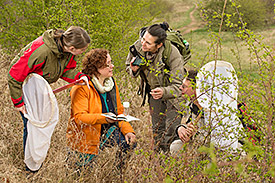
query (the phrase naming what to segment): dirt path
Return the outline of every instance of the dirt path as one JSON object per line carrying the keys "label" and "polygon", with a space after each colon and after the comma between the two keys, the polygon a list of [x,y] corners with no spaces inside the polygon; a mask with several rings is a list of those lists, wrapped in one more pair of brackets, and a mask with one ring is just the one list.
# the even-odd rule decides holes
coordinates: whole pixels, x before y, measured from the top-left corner
{"label": "dirt path", "polygon": [[196,3],[195,5],[195,8],[191,11],[189,15],[191,20],[191,23],[189,25],[182,27],[178,29],[183,35],[200,28],[202,26],[202,22],[198,22],[194,16],[194,14],[198,7]]}

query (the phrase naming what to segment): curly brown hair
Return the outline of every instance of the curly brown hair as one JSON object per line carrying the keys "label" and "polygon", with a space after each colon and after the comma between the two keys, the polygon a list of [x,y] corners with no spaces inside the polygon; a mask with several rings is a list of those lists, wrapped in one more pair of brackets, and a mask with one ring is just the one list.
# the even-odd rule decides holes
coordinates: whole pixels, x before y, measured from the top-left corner
{"label": "curly brown hair", "polygon": [[93,75],[95,75],[97,78],[100,74],[98,71],[98,69],[102,68],[107,67],[107,54],[109,53],[108,50],[100,48],[96,48],[91,50],[87,53],[86,54],[82,61],[83,68],[82,72],[85,74],[86,74],[91,77]]}

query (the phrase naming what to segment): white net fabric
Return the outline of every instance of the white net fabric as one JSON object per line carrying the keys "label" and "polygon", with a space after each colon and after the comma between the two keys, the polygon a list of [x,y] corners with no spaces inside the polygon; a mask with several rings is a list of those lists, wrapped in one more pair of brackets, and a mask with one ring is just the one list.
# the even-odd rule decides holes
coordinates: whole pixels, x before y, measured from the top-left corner
{"label": "white net fabric", "polygon": [[200,70],[198,74],[196,94],[197,94],[199,104],[204,108],[205,123],[207,126],[207,131],[211,133],[211,142],[215,143],[217,147],[226,148],[230,147],[236,149],[239,147],[238,140],[239,131],[243,128],[242,127],[236,115],[237,107],[237,99],[238,89],[237,84],[238,80],[233,67],[230,63],[223,61],[212,61],[203,66]]}
{"label": "white net fabric", "polygon": [[30,169],[34,171],[39,169],[46,157],[50,144],[52,134],[57,123],[59,119],[59,113],[58,104],[54,94],[53,93],[51,88],[46,80],[41,76],[37,74],[31,73],[26,79],[23,84],[23,98],[26,108],[27,114],[23,114],[28,120],[27,126],[28,134],[26,142],[25,152],[25,156],[24,161],[28,167]]}

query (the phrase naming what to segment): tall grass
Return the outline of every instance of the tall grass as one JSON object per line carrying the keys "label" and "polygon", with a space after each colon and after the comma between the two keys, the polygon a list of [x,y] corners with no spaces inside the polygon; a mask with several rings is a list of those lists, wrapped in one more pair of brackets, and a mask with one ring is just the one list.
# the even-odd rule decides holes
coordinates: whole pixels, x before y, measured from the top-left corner
{"label": "tall grass", "polygon": [[[232,33],[224,32],[220,34],[221,50],[218,58],[230,62],[239,73],[240,85],[240,99],[247,102],[257,123],[261,125],[261,129],[268,140],[261,146],[254,146],[248,147],[251,154],[243,159],[229,161],[209,147],[209,151],[215,155],[216,160],[213,164],[213,158],[205,152],[200,152],[194,148],[186,146],[183,151],[175,155],[154,152],[151,120],[147,104],[141,108],[141,98],[136,93],[139,81],[128,76],[124,70],[115,73],[115,77],[120,89],[122,101],[130,101],[130,114],[142,119],[132,123],[137,136],[137,147],[130,154],[123,169],[116,169],[117,162],[115,158],[118,148],[107,149],[99,155],[96,162],[91,170],[83,170],[79,176],[73,168],[69,168],[66,162],[67,148],[65,135],[70,113],[70,98],[67,90],[57,94],[60,113],[60,119],[52,136],[50,148],[46,159],[38,173],[27,175],[23,161],[23,147],[22,143],[23,124],[19,113],[14,110],[11,102],[6,78],[10,61],[15,56],[6,54],[0,50],[0,111],[1,115],[0,122],[0,182],[63,182],[161,182],[272,182],[275,173],[274,156],[270,155],[274,142],[274,112],[274,102],[274,77],[271,72],[266,76],[267,83],[259,73],[257,59],[248,49],[245,39],[236,38]],[[184,35],[192,47],[192,58],[186,67],[199,68],[204,64],[214,59],[215,43],[215,35],[207,29],[203,28]],[[266,45],[274,43],[275,32],[271,29],[256,32],[256,34],[265,36],[262,41]],[[60,80],[56,83],[50,86],[54,89],[66,83]],[[275,71],[271,66],[268,71]],[[258,157],[255,161],[251,156]],[[174,24],[170,23],[173,29]],[[256,83],[252,82],[251,77]]]}
{"label": "tall grass", "polygon": [[188,25],[191,23],[191,20],[189,15],[193,10],[195,8],[195,4],[191,1],[185,0],[172,0],[174,1],[167,0],[167,4],[169,4],[173,5],[172,7],[161,12],[161,16],[160,14],[157,18],[159,20],[165,21],[164,20],[171,24],[173,29],[178,29]]}

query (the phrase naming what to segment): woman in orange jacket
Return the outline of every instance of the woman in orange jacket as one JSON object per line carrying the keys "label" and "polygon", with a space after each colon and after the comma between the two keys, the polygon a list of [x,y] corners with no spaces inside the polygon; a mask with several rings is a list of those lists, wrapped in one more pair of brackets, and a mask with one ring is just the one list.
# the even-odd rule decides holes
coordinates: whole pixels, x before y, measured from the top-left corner
{"label": "woman in orange jacket", "polygon": [[78,155],[77,165],[82,166],[89,166],[93,157],[98,154],[100,149],[102,149],[108,145],[114,146],[113,145],[118,144],[121,148],[122,152],[127,152],[130,148],[132,144],[135,144],[136,137],[133,129],[129,122],[112,120],[101,115],[104,113],[113,113],[118,115],[123,113],[123,107],[121,103],[119,92],[117,85],[113,78],[112,79],[114,66],[111,61],[111,58],[107,50],[103,49],[93,49],[86,54],[83,60],[83,72],[90,77],[89,83],[90,87],[82,85],[75,85],[70,92],[71,100],[71,117],[68,125],[66,137],[67,136],[68,145],[72,151]]}

